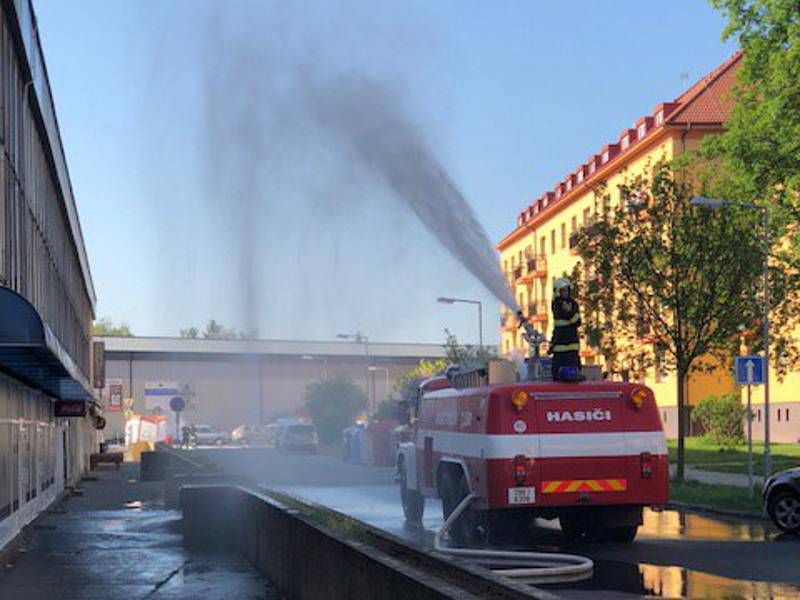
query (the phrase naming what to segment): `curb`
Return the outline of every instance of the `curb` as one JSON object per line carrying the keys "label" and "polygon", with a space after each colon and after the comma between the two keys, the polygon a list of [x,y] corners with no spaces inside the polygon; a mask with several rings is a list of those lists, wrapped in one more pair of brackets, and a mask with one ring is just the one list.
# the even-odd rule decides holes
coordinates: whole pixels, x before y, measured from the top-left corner
{"label": "curb", "polygon": [[676,509],[699,514],[706,514],[719,516],[761,521],[770,522],[769,518],[760,513],[723,509],[699,505],[693,505],[680,502],[670,501],[664,505],[664,509]]}

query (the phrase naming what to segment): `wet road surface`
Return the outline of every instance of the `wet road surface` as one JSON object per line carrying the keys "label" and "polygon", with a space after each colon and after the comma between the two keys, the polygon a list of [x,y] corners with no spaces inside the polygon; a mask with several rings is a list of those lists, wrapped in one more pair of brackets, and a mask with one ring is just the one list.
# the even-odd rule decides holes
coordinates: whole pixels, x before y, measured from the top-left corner
{"label": "wet road surface", "polygon": [[[556,521],[538,521],[524,540],[511,543],[508,548],[575,553],[591,557],[596,562],[592,579],[574,583],[544,586],[566,597],[595,598],[600,590],[604,597],[642,596],[712,598],[800,598],[800,539],[780,534],[766,521],[722,519],[678,511],[655,512],[647,510],[636,541],[630,545],[606,543],[569,544],[563,537]],[[272,449],[216,449],[203,452],[228,470],[242,473],[268,486],[323,505],[420,544],[431,546],[434,532],[442,525],[441,505],[438,501],[427,499],[423,530],[405,526],[397,487],[392,483],[393,469],[377,469],[347,464],[336,458],[319,455],[284,455]]]}

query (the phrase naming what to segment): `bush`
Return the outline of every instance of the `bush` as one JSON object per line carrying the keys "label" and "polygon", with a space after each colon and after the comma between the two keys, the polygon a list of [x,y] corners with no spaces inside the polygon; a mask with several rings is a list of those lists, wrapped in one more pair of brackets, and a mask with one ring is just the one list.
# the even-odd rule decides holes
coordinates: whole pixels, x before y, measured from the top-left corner
{"label": "bush", "polygon": [[331,443],[341,439],[342,430],[351,425],[358,414],[363,411],[367,404],[367,398],[363,391],[350,380],[342,377],[310,384],[306,387],[305,405],[318,432],[320,439],[323,443]]}
{"label": "bush", "polygon": [[694,409],[692,413],[692,420],[703,427],[705,431],[704,438],[725,448],[731,448],[743,441],[743,422],[746,412],[738,395],[734,394],[727,394],[722,397],[710,396],[701,401]]}

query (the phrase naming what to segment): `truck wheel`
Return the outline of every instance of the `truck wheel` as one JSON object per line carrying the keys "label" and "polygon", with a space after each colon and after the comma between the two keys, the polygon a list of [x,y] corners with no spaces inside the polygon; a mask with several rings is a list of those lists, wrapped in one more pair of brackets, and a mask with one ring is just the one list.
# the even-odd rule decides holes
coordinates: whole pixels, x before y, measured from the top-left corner
{"label": "truck wheel", "polygon": [[407,522],[414,524],[421,524],[424,512],[425,502],[425,497],[416,490],[412,490],[408,488],[406,470],[404,463],[400,463],[399,470],[401,501],[404,514]]}
{"label": "truck wheel", "polygon": [[[444,519],[446,520],[460,503],[469,493],[468,483],[462,472],[455,476],[448,470],[442,475],[441,488],[441,493]],[[472,506],[468,506],[451,526],[450,533],[455,546],[468,546],[474,543],[476,536],[476,528],[477,520],[475,512]]]}
{"label": "truck wheel", "polygon": [[597,532],[597,536],[600,541],[609,542],[626,543],[624,544],[632,543],[636,536],[638,531],[638,525],[629,525],[631,526],[613,527],[601,527]]}

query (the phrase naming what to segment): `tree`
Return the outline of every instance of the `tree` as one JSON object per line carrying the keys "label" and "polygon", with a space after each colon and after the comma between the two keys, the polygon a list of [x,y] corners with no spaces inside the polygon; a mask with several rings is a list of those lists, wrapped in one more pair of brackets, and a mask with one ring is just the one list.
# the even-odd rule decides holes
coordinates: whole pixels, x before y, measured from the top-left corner
{"label": "tree", "polygon": [[342,376],[322,382],[316,382],[306,385],[305,406],[318,431],[321,440],[325,443],[330,443],[340,439],[343,430],[353,423],[355,417],[367,407],[367,398],[363,391],[350,380]]}
{"label": "tree", "polygon": [[189,326],[191,327],[185,328],[180,330],[180,337],[187,339],[197,339],[199,336],[199,332],[198,328],[194,326]]}
{"label": "tree", "polygon": [[[669,167],[661,165],[652,170],[652,175],[638,178],[619,188],[619,204],[578,234],[578,248],[581,259],[572,276],[583,302],[584,329],[589,345],[598,348],[609,372],[639,379],[651,368],[676,372],[678,411],[678,481],[684,478],[684,436],[686,432],[687,381],[692,372],[727,365],[740,333],[740,325],[759,322],[760,309],[757,301],[763,253],[753,229],[759,227],[756,215],[740,210],[708,210],[690,205],[692,182],[685,171],[677,178]],[[601,206],[610,206],[610,195],[601,187],[596,194],[604,197]],[[776,303],[781,301],[782,293],[776,290]]]}
{"label": "tree", "polygon": [[443,372],[451,362],[446,359],[440,359],[432,361],[422,359],[418,365],[404,374],[396,381],[395,390],[404,398],[409,397],[409,388],[419,385],[421,381]]}
{"label": "tree", "polygon": [[710,0],[729,19],[722,39],[737,38],[744,52],[734,95],[736,103],[723,135],[709,137],[705,142],[705,149],[712,156],[721,158],[727,171],[737,178],[739,199],[758,201],[772,205],[792,220],[795,236],[800,219],[800,7],[796,0]]}
{"label": "tree", "polygon": [[201,337],[205,339],[216,339],[233,340],[238,339],[247,340],[258,339],[258,330],[254,328],[247,330],[238,331],[234,328],[229,328],[219,323],[214,319],[210,319],[202,332],[196,326],[191,326],[180,330],[179,334],[181,338],[194,339]]}
{"label": "tree", "polygon": [[127,322],[122,321],[117,325],[114,324],[113,320],[107,317],[104,317],[94,323],[92,329],[93,336],[118,337],[134,337]]}
{"label": "tree", "polygon": [[490,347],[483,347],[468,345],[460,345],[455,335],[448,330],[450,329],[445,329],[446,340],[445,347],[447,358],[450,364],[461,366],[483,363],[493,358],[496,358],[496,352]]}

